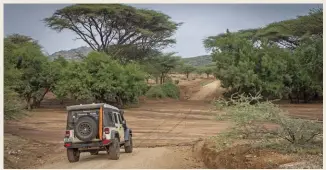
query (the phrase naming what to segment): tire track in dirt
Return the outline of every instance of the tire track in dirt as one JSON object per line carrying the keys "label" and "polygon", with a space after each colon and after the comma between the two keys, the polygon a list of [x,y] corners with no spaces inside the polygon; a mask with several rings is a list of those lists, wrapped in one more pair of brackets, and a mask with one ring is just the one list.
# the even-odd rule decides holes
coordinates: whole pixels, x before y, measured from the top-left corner
{"label": "tire track in dirt", "polygon": [[[81,169],[112,168],[133,168],[137,169],[172,168],[178,169],[185,168],[205,168],[198,162],[189,158],[191,149],[190,145],[199,138],[205,138],[208,136],[213,136],[223,131],[230,126],[230,122],[216,121],[215,116],[218,112],[211,112],[211,104],[200,101],[149,101],[138,108],[130,109],[125,109],[125,116],[129,127],[133,129],[134,146],[138,146],[133,154],[126,154],[122,152],[120,160],[113,162],[109,159],[104,151],[100,155],[94,156],[87,153],[82,153],[80,162],[74,163],[69,163],[66,156],[66,150],[62,147],[66,120],[66,113],[64,109],[37,109],[30,113],[30,116],[18,121],[5,122],[4,132],[33,140],[37,140],[49,144],[52,150],[57,152],[49,152],[40,146],[34,147],[30,149],[29,153],[43,152],[49,156],[43,158],[46,164],[40,165],[36,168],[77,168]],[[309,110],[313,109],[314,114],[322,116],[322,108],[319,104],[315,106],[307,105],[303,107],[297,107],[297,105],[290,105],[286,107],[291,110],[291,114],[313,115]],[[35,162],[35,158],[24,156],[24,167],[28,168]],[[18,145],[22,146],[18,148],[28,148],[30,144],[18,142],[12,146],[17,149]],[[6,137],[5,143],[10,145],[11,137]],[[186,113],[187,115],[186,119],[183,119]],[[188,110],[192,110],[190,114]],[[159,124],[160,128],[156,128]]]}
{"label": "tire track in dirt", "polygon": [[109,160],[106,152],[100,152],[99,155],[91,155],[88,153],[82,153],[81,155],[80,162],[74,163],[70,163],[67,161],[61,161],[41,167],[43,169],[100,169],[155,169],[159,168],[166,169],[173,169],[196,168],[204,168],[204,164],[200,162],[191,157],[191,151],[190,147],[173,147],[169,148],[165,147],[158,147],[154,148],[134,148],[134,153],[128,154],[121,152],[120,159],[118,160]]}

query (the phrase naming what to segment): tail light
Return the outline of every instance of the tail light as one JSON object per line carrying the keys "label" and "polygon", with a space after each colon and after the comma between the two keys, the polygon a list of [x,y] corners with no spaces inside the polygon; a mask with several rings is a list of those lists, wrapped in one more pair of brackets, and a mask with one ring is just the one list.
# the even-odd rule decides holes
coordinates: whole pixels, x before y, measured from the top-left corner
{"label": "tail light", "polygon": [[111,143],[109,142],[111,141],[106,139],[101,142],[105,145]]}
{"label": "tail light", "polygon": [[110,134],[110,129],[108,128],[104,128],[104,133],[106,134]]}
{"label": "tail light", "polygon": [[68,130],[66,131],[65,132],[65,137],[70,137],[70,131]]}
{"label": "tail light", "polygon": [[66,143],[65,142],[64,147],[70,147],[71,145],[71,143]]}

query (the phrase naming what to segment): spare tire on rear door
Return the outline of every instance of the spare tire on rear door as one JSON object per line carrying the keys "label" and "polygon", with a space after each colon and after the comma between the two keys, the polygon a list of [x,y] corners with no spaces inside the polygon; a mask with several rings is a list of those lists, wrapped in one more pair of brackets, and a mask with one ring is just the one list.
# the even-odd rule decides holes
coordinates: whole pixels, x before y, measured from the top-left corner
{"label": "spare tire on rear door", "polygon": [[96,137],[98,133],[98,126],[95,120],[92,118],[88,116],[84,116],[84,117],[79,118],[77,122],[76,123],[74,131],[75,131],[76,137],[80,140],[85,141],[89,141]]}

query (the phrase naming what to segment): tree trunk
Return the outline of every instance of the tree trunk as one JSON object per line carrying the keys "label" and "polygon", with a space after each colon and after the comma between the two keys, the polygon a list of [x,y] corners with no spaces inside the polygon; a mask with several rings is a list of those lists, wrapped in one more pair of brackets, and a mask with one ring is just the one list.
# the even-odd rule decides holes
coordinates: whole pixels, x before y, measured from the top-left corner
{"label": "tree trunk", "polygon": [[293,100],[291,94],[288,94],[288,98],[290,99],[290,103],[293,103]]}
{"label": "tree trunk", "polygon": [[38,108],[40,108],[41,102],[41,101],[36,100],[33,105],[33,107]]}
{"label": "tree trunk", "polygon": [[308,97],[307,93],[305,88],[304,87],[303,92],[304,103],[308,103],[309,100]]}
{"label": "tree trunk", "polygon": [[186,73],[186,76],[188,80],[189,74],[190,73]]}
{"label": "tree trunk", "polygon": [[296,98],[297,98],[297,102],[299,105],[300,101],[300,91],[297,91]]}
{"label": "tree trunk", "polygon": [[31,104],[29,102],[27,105],[27,109],[30,110],[32,110]]}
{"label": "tree trunk", "polygon": [[156,77],[156,84],[159,84],[159,77]]}
{"label": "tree trunk", "polygon": [[46,88],[42,95],[40,99],[38,99],[35,97],[33,97],[33,102],[32,106],[38,108],[40,107],[41,103],[43,100],[45,96],[49,91],[49,88]]}
{"label": "tree trunk", "polygon": [[159,84],[163,84],[164,82],[164,77],[165,77],[164,73],[161,73],[161,83]]}
{"label": "tree trunk", "polygon": [[26,96],[27,108],[28,110],[32,110],[31,102],[31,98],[29,95],[27,98]]}
{"label": "tree trunk", "polygon": [[314,100],[319,100],[319,96],[317,91],[315,91],[314,98]]}
{"label": "tree trunk", "polygon": [[209,74],[205,74],[207,75],[207,78],[209,78]]}
{"label": "tree trunk", "polygon": [[123,103],[122,99],[118,96],[116,98],[117,100],[118,106],[119,104],[118,108],[122,108],[123,107]]}

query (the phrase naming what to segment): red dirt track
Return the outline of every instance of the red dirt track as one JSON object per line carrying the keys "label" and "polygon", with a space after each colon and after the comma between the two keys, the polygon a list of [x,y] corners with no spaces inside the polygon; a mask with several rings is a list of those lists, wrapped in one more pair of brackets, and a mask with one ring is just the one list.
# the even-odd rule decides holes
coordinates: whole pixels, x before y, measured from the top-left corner
{"label": "red dirt track", "polygon": [[[63,139],[66,122],[66,113],[63,107],[60,107],[49,100],[43,103],[43,108],[37,109],[29,113],[28,116],[19,121],[6,121],[4,130],[5,136],[5,153],[7,164],[5,160],[5,168],[110,168],[206,168],[199,162],[190,158],[191,154],[190,146],[200,138],[206,138],[221,132],[230,126],[230,123],[225,121],[216,121],[215,116],[219,112],[213,111],[213,107],[210,103],[202,101],[192,101],[162,100],[158,101],[148,100],[141,104],[139,108],[125,109],[125,116],[129,127],[133,129],[135,152],[131,154],[122,154],[120,160],[113,164],[106,157],[104,153],[97,156],[92,156],[88,153],[83,153],[80,162],[72,164],[68,163],[65,150],[63,146]],[[322,120],[322,104],[285,104],[280,107],[287,109],[291,115],[306,118],[316,118]],[[7,152],[20,149],[25,152],[18,156]],[[19,142],[12,142],[20,138],[26,140],[25,145],[17,146]],[[20,160],[13,160],[15,157],[20,157]],[[29,150],[24,151],[24,147],[29,148]]]}

